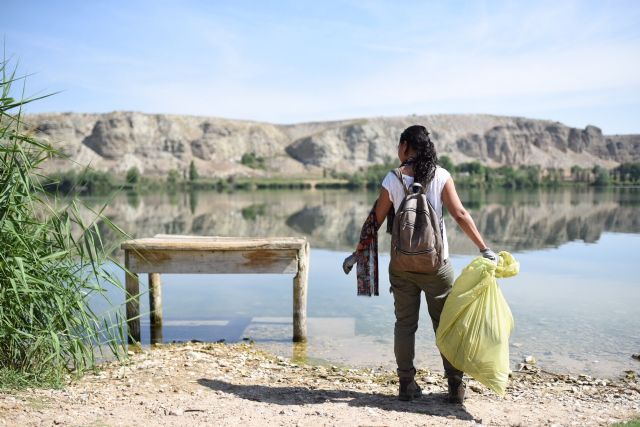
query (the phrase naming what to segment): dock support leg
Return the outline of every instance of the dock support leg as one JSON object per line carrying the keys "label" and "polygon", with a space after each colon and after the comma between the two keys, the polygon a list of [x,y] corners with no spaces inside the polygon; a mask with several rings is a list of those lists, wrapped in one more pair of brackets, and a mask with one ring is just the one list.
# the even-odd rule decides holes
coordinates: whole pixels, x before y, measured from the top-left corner
{"label": "dock support leg", "polygon": [[293,280],[293,342],[305,342],[307,338],[307,291],[309,264],[309,244],[307,241],[298,252],[297,258],[298,266],[298,270],[296,275]]}
{"label": "dock support leg", "polygon": [[140,326],[139,303],[139,280],[137,274],[129,272],[129,251],[125,250],[125,268],[126,308],[126,315],[128,331],[128,343],[133,344],[140,343]]}
{"label": "dock support leg", "polygon": [[150,317],[150,330],[151,344],[162,343],[163,339],[162,328],[163,319],[162,310],[161,283],[160,278],[160,273],[149,273],[149,295]]}

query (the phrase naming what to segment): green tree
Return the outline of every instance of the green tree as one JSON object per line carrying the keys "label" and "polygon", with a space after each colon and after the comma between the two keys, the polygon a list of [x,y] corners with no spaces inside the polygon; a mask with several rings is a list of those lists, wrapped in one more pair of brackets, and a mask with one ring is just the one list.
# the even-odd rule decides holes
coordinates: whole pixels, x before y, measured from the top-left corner
{"label": "green tree", "polygon": [[615,171],[618,176],[619,182],[625,182],[634,183],[640,181],[640,163],[624,163],[615,168]]}
{"label": "green tree", "polygon": [[530,187],[538,187],[541,181],[540,178],[541,174],[540,173],[540,166],[525,166],[524,169],[526,180],[525,186]]}
{"label": "green tree", "polygon": [[138,168],[134,166],[130,168],[127,172],[126,177],[126,181],[131,184],[137,184],[140,180],[141,175],[140,172]]}
{"label": "green tree", "polygon": [[516,171],[510,166],[504,166],[498,169],[500,176],[500,181],[502,186],[506,188],[516,188]]}
{"label": "green tree", "polygon": [[248,167],[256,169],[257,168],[264,169],[265,165],[265,158],[257,156],[255,152],[251,152],[249,153],[244,153],[241,158],[241,164],[242,164]]}
{"label": "green tree", "polygon": [[473,161],[475,162],[462,163],[457,166],[456,169],[459,172],[465,172],[471,175],[479,175],[484,174],[486,167],[477,161]]}
{"label": "green tree", "polygon": [[78,177],[78,185],[80,193],[85,194],[102,194],[107,193],[111,190],[116,187],[113,176],[110,173],[87,168]]}
{"label": "green tree", "polygon": [[438,162],[440,166],[450,172],[452,172],[455,170],[455,166],[451,158],[445,155],[439,157]]}
{"label": "green tree", "polygon": [[193,182],[199,179],[199,175],[195,165],[194,161],[193,160],[190,162],[189,171],[189,181]]}
{"label": "green tree", "polygon": [[593,168],[593,172],[595,176],[594,185],[597,186],[606,186],[610,184],[610,178],[609,171],[606,169],[598,165],[597,165]]}
{"label": "green tree", "polygon": [[167,182],[170,186],[174,187],[175,186],[179,183],[180,179],[180,174],[177,170],[173,169],[168,172],[167,178]]}
{"label": "green tree", "polygon": [[570,168],[572,179],[576,182],[588,182],[589,176],[589,172],[584,168],[578,165],[575,165]]}

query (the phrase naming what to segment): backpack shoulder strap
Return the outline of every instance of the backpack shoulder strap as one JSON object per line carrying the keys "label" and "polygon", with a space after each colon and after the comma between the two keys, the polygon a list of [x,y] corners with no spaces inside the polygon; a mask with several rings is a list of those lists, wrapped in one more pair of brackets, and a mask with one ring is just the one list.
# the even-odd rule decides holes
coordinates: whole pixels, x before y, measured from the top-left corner
{"label": "backpack shoulder strap", "polygon": [[400,182],[406,196],[410,194],[409,190],[405,184],[403,178],[402,180],[402,175],[400,170],[401,169],[397,168],[393,170],[394,175],[397,177]]}

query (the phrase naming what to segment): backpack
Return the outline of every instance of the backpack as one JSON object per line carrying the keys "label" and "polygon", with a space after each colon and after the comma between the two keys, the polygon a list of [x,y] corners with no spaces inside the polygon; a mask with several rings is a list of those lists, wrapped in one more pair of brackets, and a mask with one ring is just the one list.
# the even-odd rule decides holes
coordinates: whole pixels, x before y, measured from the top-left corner
{"label": "backpack", "polygon": [[405,197],[400,206],[393,220],[391,244],[391,256],[390,269],[409,272],[428,273],[436,272],[443,265],[443,241],[441,221],[437,213],[426,197],[426,187],[419,183],[411,184],[411,191],[403,181],[400,169],[396,169],[392,171],[400,181],[405,193]]}

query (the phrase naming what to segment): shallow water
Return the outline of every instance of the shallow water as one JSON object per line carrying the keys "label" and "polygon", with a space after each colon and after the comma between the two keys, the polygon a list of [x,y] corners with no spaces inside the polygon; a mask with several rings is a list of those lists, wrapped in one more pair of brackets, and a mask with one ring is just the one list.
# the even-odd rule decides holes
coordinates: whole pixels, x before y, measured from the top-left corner
{"label": "shallow water", "polygon": [[[291,342],[292,275],[163,275],[164,340],[239,341],[246,337],[279,354],[313,359],[335,364],[393,367],[393,301],[387,290],[388,236],[381,236],[381,296],[369,298],[356,296],[355,275],[345,276],[340,264],[356,243],[360,226],[376,196],[371,192],[325,191],[261,191],[224,194],[209,192],[171,196],[167,194],[121,196],[110,202],[106,213],[125,230],[138,237],[162,233],[213,235],[233,235],[306,236],[312,246],[308,301],[308,345],[294,347]],[[519,276],[498,281],[514,315],[516,326],[511,338],[511,358],[513,367],[527,355],[534,355],[541,366],[548,370],[613,377],[628,369],[640,369],[640,362],[631,359],[631,354],[640,352],[640,281],[636,270],[640,255],[640,189],[627,188],[602,191],[569,189],[540,192],[460,192],[486,240],[496,250],[510,250],[522,264]],[[417,339],[416,366],[442,370],[434,340],[434,335],[424,305]],[[475,248],[449,218],[446,218],[452,262],[457,273],[477,254]],[[142,323],[143,341],[149,341],[148,315]],[[110,291],[117,302],[123,300],[120,290]],[[147,300],[142,298],[142,313],[148,312]]]}

